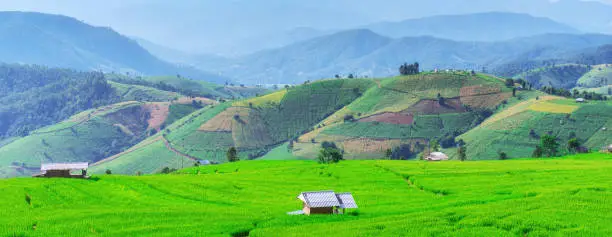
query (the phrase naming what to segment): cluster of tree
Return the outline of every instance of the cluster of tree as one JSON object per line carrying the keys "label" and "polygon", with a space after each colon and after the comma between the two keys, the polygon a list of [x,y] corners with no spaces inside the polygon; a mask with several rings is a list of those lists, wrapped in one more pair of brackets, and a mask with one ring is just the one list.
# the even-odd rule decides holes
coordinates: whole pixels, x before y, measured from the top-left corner
{"label": "cluster of tree", "polygon": [[420,71],[418,62],[414,62],[416,63],[410,64],[404,63],[404,64],[400,66],[399,70],[401,75],[411,75],[418,74]]}
{"label": "cluster of tree", "polygon": [[104,74],[97,72],[80,72],[64,69],[52,69],[40,66],[32,66],[0,64],[0,136],[23,136],[28,135],[30,131],[61,121],[81,111],[118,102],[120,101],[120,96],[116,95],[115,91],[104,78]]}
{"label": "cluster of tree", "polygon": [[561,88],[556,88],[548,86],[543,86],[540,90],[548,94],[561,96],[569,98],[583,98],[589,100],[608,100],[608,97],[604,95],[598,93],[592,92],[582,91],[581,93],[580,91],[576,89],[572,90],[568,90]]}
{"label": "cluster of tree", "polygon": [[326,141],[321,144],[321,148],[317,157],[317,159],[320,163],[324,164],[337,163],[342,160],[343,160],[343,151],[342,151],[337,147],[335,143]]}
{"label": "cluster of tree", "polygon": [[226,153],[226,155],[228,162],[235,162],[240,161],[238,154],[238,152],[236,148],[234,147],[230,147]]}

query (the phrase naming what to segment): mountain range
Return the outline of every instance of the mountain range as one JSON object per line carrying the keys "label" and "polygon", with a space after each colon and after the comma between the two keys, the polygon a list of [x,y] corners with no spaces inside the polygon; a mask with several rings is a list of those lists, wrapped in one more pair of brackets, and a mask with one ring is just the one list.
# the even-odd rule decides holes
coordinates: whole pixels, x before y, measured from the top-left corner
{"label": "mountain range", "polygon": [[28,12],[0,12],[0,61],[8,63],[34,64],[83,70],[98,70],[150,75],[173,75],[180,74],[194,78],[220,83],[225,83],[227,79],[189,67],[181,67],[156,58],[134,41],[106,27],[96,27],[89,25],[70,17]]}

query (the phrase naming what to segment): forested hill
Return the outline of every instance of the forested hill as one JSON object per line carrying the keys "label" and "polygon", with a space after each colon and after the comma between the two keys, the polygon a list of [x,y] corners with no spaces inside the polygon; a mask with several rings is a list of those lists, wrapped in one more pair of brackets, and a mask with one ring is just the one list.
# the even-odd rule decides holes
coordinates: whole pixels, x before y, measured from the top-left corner
{"label": "forested hill", "polygon": [[138,73],[148,75],[174,75],[179,74],[202,80],[219,83],[223,83],[228,80],[220,76],[214,75],[187,67],[180,67],[161,60],[153,56],[136,42],[120,34],[109,28],[92,26],[70,17],[29,12],[0,12],[0,61],[7,63],[18,63],[43,65],[54,67],[74,68],[80,70],[102,70],[108,72],[114,71]]}
{"label": "forested hill", "polygon": [[103,73],[97,72],[80,72],[64,69],[51,69],[39,66],[25,66],[1,64],[0,69],[0,136],[26,135],[31,130],[60,121],[78,112],[91,108],[116,102],[120,100],[105,78]]}
{"label": "forested hill", "polygon": [[152,102],[169,101],[185,96],[215,98],[239,98],[252,96],[258,93],[264,93],[266,89],[260,88],[223,86],[208,82],[193,80],[183,77],[174,76],[162,77],[137,77],[119,76],[115,74],[106,74],[99,72],[83,72],[67,69],[48,68],[43,66],[10,64],[0,64],[0,138],[12,136],[23,136],[38,128],[56,123],[82,111],[123,101],[135,101]]}

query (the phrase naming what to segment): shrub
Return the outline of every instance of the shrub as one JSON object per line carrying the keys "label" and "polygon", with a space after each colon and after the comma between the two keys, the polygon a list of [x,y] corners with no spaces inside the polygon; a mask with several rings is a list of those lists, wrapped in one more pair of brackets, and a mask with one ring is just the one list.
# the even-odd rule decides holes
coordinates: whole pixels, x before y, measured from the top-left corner
{"label": "shrub", "polygon": [[500,160],[504,160],[508,159],[508,157],[507,153],[506,153],[502,151],[501,151],[497,154],[499,154],[499,158]]}
{"label": "shrub", "polygon": [[353,115],[349,114],[348,114],[344,116],[344,121],[347,122],[351,122],[355,120],[353,119],[355,119]]}
{"label": "shrub", "polygon": [[234,147],[230,147],[227,152],[226,154],[228,162],[235,162],[239,161],[239,158],[237,153],[237,149]]}
{"label": "shrub", "polygon": [[337,149],[333,148],[324,148],[326,149],[321,149],[317,157],[319,162],[320,163],[324,164],[337,163],[341,160],[343,160],[343,156],[341,152]]}
{"label": "shrub", "polygon": [[110,175],[112,174],[112,171],[109,169],[108,168],[105,172],[105,174]]}
{"label": "shrub", "polygon": [[467,160],[466,151],[466,147],[462,146],[461,145],[458,149],[458,153],[459,159],[460,161],[464,161]]}

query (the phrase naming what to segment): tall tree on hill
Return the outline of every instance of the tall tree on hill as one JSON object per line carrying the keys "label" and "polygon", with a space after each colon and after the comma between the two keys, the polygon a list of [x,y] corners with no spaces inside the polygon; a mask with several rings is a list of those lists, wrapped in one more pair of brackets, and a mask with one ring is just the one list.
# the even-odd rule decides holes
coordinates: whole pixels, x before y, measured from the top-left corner
{"label": "tall tree on hill", "polygon": [[237,149],[234,147],[230,147],[232,148],[229,148],[226,154],[228,162],[235,162],[239,161],[239,158],[237,153]]}
{"label": "tall tree on hill", "polygon": [[545,135],[541,137],[541,146],[543,154],[544,155],[548,157],[553,157],[557,156],[558,150],[559,145],[557,141],[557,138],[551,135]]}
{"label": "tall tree on hill", "polygon": [[581,145],[579,140],[577,138],[573,138],[568,141],[568,151],[571,153],[575,153],[579,150]]}
{"label": "tall tree on hill", "polygon": [[467,160],[466,151],[466,147],[464,146],[459,146],[458,151],[459,160],[462,161],[463,161]]}

